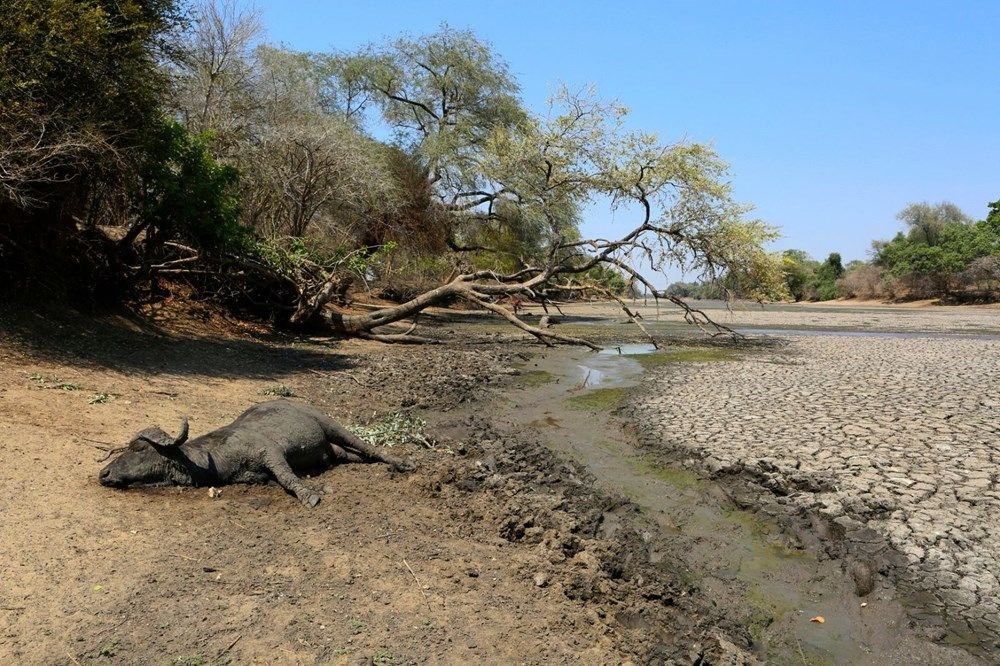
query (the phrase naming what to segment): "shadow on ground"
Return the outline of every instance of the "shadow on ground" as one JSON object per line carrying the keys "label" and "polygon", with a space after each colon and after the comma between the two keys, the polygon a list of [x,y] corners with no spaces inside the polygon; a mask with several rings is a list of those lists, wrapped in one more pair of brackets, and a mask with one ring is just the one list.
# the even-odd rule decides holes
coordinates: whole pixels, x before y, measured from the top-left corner
{"label": "shadow on ground", "polygon": [[234,378],[272,379],[306,370],[334,372],[351,368],[355,364],[347,356],[331,351],[337,341],[325,343],[323,348],[313,343],[304,346],[300,337],[274,334],[239,337],[212,333],[207,325],[196,332],[178,333],[166,331],[150,320],[128,312],[89,314],[74,312],[54,312],[7,304],[0,314],[0,336],[15,342],[23,355],[58,363],[115,370],[123,373],[149,375],[168,374]]}

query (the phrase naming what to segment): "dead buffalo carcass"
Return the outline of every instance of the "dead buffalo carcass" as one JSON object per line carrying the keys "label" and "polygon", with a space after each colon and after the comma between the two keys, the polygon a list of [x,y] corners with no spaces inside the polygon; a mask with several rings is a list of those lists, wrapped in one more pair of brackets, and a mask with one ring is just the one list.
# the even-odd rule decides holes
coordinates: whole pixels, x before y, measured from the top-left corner
{"label": "dead buffalo carcass", "polygon": [[158,427],[147,428],[136,435],[121,454],[100,472],[99,478],[101,485],[117,488],[160,485],[213,486],[237,483],[264,483],[273,479],[307,506],[316,506],[320,497],[304,484],[297,474],[324,469],[337,462],[385,462],[400,472],[411,469],[409,464],[379,451],[321,412],[307,404],[281,399],[258,404],[241,414],[233,423],[188,441],[188,421],[184,419],[179,436],[172,437]]}

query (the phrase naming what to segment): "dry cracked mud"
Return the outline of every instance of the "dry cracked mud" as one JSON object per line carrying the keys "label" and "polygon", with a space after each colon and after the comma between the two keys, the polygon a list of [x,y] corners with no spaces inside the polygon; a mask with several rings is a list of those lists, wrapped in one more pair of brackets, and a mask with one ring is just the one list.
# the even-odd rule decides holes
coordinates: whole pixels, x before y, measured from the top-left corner
{"label": "dry cracked mud", "polygon": [[[878,338],[829,335],[789,338],[788,345],[774,352],[747,354],[735,361],[662,366],[647,376],[647,390],[631,411],[649,445],[677,455],[719,477],[743,475],[774,494],[774,503],[808,517],[857,568],[871,567],[901,584],[918,617],[943,621],[949,639],[995,657],[1000,646],[1000,536],[996,529],[1000,504],[1000,339],[942,337]],[[988,321],[977,325],[995,325],[1000,311],[984,311]]]}

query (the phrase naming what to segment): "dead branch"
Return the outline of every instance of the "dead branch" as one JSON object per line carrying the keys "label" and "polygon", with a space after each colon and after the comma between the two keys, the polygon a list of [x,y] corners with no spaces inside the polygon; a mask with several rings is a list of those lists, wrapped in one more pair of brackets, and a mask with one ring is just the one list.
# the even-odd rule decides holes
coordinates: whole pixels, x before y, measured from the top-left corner
{"label": "dead branch", "polygon": [[406,567],[418,588],[424,599],[428,607],[428,610],[432,610],[430,604],[430,600],[428,595],[421,585],[416,575],[413,570],[408,563],[405,558],[402,561]]}
{"label": "dead branch", "polygon": [[507,309],[499,305],[486,301],[480,296],[471,293],[464,296],[470,301],[501,316],[515,326],[529,333],[548,346],[553,346],[551,341],[555,340],[566,343],[586,346],[595,351],[600,351],[600,347],[586,340],[541,329],[527,324]]}
{"label": "dead branch", "polygon": [[[735,339],[745,339],[746,336],[722,324],[716,322],[701,310],[692,307],[682,299],[674,296],[667,296],[667,300],[676,305],[684,310],[684,317],[686,322],[693,324],[697,326],[711,336],[716,337],[720,335],[729,335]],[[705,329],[704,325],[708,325],[714,328],[714,333]]]}

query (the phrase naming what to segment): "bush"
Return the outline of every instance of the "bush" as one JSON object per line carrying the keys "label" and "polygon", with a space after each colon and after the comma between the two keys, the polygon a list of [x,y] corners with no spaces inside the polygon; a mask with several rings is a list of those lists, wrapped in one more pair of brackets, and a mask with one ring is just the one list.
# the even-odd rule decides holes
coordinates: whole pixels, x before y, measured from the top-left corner
{"label": "bush", "polygon": [[840,296],[848,298],[873,299],[886,297],[887,293],[884,281],[886,272],[881,268],[865,262],[856,262],[848,267],[844,275],[836,281],[836,286]]}
{"label": "bush", "polygon": [[883,268],[891,279],[892,288],[896,297],[923,298],[960,295],[963,291],[976,291],[982,276],[990,283],[990,257],[1000,256],[1000,206],[994,203],[986,220],[974,222],[948,203],[933,207],[923,204],[909,206],[900,216],[910,227],[907,233],[900,232],[890,241],[874,242],[875,264]]}
{"label": "bush", "polygon": [[249,248],[250,234],[239,222],[240,208],[237,190],[239,174],[234,167],[219,164],[208,151],[206,137],[194,136],[178,123],[164,118],[150,142],[148,155],[140,173],[140,181],[135,195],[140,219],[149,226],[150,233],[165,240],[177,236],[208,252],[243,251]]}

